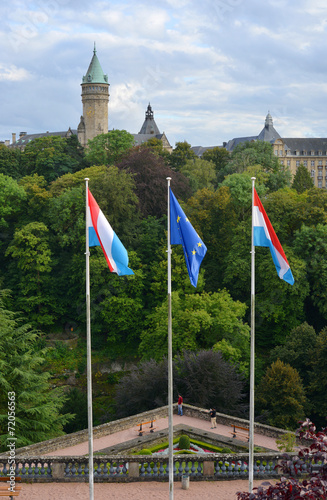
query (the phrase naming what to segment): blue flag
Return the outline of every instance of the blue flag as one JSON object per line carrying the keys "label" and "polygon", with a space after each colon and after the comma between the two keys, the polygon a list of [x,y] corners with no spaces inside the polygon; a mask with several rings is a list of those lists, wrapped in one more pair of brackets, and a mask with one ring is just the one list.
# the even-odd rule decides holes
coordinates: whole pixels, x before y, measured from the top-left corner
{"label": "blue flag", "polygon": [[205,245],[196,232],[183,211],[170,188],[170,226],[171,244],[182,244],[187,268],[191,283],[195,287],[197,286],[198,276],[201,263],[206,253],[207,249]]}

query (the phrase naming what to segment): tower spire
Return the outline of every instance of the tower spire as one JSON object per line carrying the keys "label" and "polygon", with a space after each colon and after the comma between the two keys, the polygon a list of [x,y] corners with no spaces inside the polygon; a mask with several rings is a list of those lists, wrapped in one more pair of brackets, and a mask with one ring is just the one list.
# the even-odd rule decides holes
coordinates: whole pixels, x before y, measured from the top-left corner
{"label": "tower spire", "polygon": [[94,55],[96,55],[96,43],[94,40]]}

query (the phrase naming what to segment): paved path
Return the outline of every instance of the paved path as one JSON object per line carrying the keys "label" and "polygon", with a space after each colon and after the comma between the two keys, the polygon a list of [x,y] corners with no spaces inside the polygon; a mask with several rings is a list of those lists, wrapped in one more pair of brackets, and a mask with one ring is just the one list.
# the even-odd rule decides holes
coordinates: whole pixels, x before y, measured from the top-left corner
{"label": "paved path", "polygon": [[[146,483],[137,482],[124,484],[102,483],[94,485],[94,500],[169,500],[169,483],[156,482]],[[203,498],[205,500],[237,500],[236,491],[248,491],[248,481],[242,480],[234,480],[232,481],[213,481],[190,482],[190,486],[188,490],[182,490],[180,482],[174,482],[174,500],[198,500]],[[88,484],[75,483],[49,483],[47,484],[22,484],[22,489],[18,498],[21,500],[89,500],[89,488]],[[260,485],[263,481],[254,481],[254,486]]]}
{"label": "paved path", "polygon": [[[207,430],[216,434],[225,436],[231,438],[231,432],[232,428],[224,425],[218,424],[216,429],[210,429],[210,420],[206,421],[192,417],[173,415],[173,425],[182,423],[192,428],[197,428],[203,430]],[[102,437],[94,440],[94,452],[98,451],[105,448],[113,446],[120,443],[128,441],[137,437],[136,427],[132,427],[132,428]],[[73,446],[52,452],[50,456],[73,456],[86,455],[88,452],[88,442],[86,442]],[[278,451],[275,440],[276,439],[258,434],[254,434],[254,444],[258,446],[262,446],[273,450]],[[168,429],[168,417],[157,420],[156,424],[157,430]],[[246,442],[246,438],[242,440]]]}

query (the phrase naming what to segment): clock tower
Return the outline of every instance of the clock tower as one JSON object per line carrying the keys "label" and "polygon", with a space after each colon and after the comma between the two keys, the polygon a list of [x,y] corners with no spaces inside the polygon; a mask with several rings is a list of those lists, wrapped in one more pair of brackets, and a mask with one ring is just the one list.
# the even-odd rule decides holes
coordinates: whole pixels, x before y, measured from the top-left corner
{"label": "clock tower", "polygon": [[104,74],[96,53],[96,48],[94,44],[94,49],[93,56],[86,74],[82,79],[81,88],[82,86],[82,97],[83,111],[78,128],[78,138],[83,147],[86,147],[89,140],[102,133],[108,133],[108,114],[109,92],[108,76]]}

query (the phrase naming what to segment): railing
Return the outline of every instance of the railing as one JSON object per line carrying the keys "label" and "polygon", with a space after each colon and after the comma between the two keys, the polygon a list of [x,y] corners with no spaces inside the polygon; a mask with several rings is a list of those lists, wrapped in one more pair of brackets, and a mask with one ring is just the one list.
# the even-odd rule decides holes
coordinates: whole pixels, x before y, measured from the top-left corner
{"label": "railing", "polygon": [[[157,480],[169,480],[169,458],[156,455],[146,456],[108,456],[94,457],[94,480],[99,481]],[[185,475],[191,479],[201,480],[210,479],[214,480],[248,478],[248,454],[237,454],[229,455],[215,454],[197,455],[179,455],[174,457],[174,478],[178,479]],[[15,475],[21,476],[22,480],[37,482],[66,481],[86,481],[89,473],[87,457],[21,457],[17,456]],[[261,478],[278,477],[280,474],[276,467],[281,457],[275,453],[254,454],[254,477]],[[9,476],[9,467],[6,459],[0,459],[0,476]],[[303,468],[304,473],[307,468]]]}

